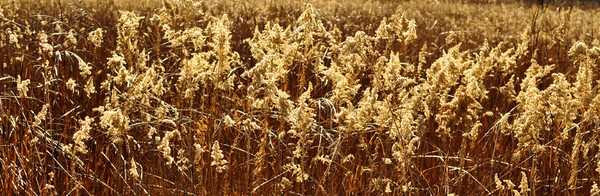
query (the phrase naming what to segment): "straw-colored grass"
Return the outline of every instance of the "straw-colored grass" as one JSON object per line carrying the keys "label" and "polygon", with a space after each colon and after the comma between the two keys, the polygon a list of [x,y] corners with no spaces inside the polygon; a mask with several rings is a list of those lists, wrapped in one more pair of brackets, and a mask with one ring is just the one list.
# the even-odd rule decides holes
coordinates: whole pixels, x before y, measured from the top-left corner
{"label": "straw-colored grass", "polygon": [[586,2],[558,2],[542,5],[527,1],[496,2],[488,1],[301,1],[264,0],[248,1],[142,0],[138,1],[42,0],[0,0],[0,154],[0,194],[19,195],[422,195],[600,195],[600,96],[598,92],[600,53],[598,4]]}

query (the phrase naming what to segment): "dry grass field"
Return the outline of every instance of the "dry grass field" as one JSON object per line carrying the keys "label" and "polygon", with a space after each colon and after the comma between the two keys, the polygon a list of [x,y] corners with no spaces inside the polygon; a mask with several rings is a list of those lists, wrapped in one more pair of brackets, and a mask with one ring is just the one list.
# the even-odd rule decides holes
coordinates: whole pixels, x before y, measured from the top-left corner
{"label": "dry grass field", "polygon": [[413,0],[396,1],[356,0],[249,0],[134,0],[0,0],[0,195],[600,195],[600,93],[600,6],[593,2],[564,2]]}

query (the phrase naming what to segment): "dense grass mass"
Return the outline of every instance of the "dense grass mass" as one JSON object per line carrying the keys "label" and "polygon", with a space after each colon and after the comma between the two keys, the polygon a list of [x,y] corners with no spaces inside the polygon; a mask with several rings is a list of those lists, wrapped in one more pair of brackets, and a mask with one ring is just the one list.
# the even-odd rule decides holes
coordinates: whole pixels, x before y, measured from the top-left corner
{"label": "dense grass mass", "polygon": [[594,2],[558,2],[538,4],[527,1],[363,1],[359,0],[329,1],[255,0],[251,1],[141,0],[0,0],[0,195],[11,195],[433,195],[600,195],[600,96],[598,92],[600,53],[600,8]]}

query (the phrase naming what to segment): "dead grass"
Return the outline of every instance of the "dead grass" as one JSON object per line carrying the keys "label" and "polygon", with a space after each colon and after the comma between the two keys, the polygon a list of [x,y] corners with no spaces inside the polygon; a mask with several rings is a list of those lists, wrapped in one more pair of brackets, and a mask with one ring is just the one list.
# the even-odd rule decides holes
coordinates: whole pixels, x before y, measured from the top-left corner
{"label": "dead grass", "polygon": [[191,1],[187,0],[133,1],[8,0],[0,2],[0,61],[0,141],[1,193],[25,195],[288,195],[392,194],[397,195],[564,195],[598,194],[600,166],[600,97],[598,93],[598,62],[600,51],[597,7],[591,3],[551,4],[543,7],[528,3],[459,3],[448,1],[406,1],[395,3],[380,1],[306,1]]}

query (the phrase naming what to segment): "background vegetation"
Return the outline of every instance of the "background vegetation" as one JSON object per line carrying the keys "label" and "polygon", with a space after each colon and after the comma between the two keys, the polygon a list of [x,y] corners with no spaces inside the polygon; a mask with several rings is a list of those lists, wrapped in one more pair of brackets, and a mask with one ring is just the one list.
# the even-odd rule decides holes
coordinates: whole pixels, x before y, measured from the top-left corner
{"label": "background vegetation", "polygon": [[234,1],[150,0],[126,1],[54,0],[2,0],[0,6],[0,193],[26,195],[336,195],[348,194],[439,195],[599,195],[600,169],[600,96],[598,92],[600,49],[600,13],[596,2],[464,1],[299,1],[277,0]]}

